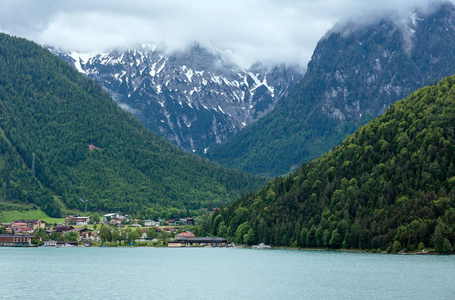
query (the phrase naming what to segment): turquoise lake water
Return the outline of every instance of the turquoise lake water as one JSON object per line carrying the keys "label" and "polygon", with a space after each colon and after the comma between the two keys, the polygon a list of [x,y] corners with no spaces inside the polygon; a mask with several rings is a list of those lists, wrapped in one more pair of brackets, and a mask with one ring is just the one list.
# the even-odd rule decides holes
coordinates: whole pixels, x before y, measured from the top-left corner
{"label": "turquoise lake water", "polygon": [[219,248],[76,248],[0,248],[0,299],[455,299],[455,256],[436,255],[432,256],[399,255],[317,251],[266,250]]}

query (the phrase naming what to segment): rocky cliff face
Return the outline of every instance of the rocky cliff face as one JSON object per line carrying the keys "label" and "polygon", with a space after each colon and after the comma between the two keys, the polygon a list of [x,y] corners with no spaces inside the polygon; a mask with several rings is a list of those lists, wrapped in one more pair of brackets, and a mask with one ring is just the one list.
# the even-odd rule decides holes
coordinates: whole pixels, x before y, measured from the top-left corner
{"label": "rocky cliff face", "polygon": [[455,72],[455,61],[452,54],[455,47],[455,10],[453,4],[445,4],[436,13],[430,14],[416,12],[398,23],[395,18],[385,18],[373,25],[361,27],[351,23],[336,27],[323,39],[319,42],[308,68],[308,77],[305,81],[314,80],[321,80],[325,86],[318,100],[321,112],[340,123],[350,120],[357,121],[361,119],[363,115],[368,115],[367,119],[380,115],[395,101],[404,98],[419,87],[430,84]]}
{"label": "rocky cliff face", "polygon": [[66,60],[87,76],[98,81],[103,87],[120,106],[134,115],[148,128],[188,151],[203,153],[214,144],[222,143],[230,136],[252,122],[265,115],[274,108],[278,100],[287,95],[289,91],[302,76],[298,68],[283,66],[265,67],[259,63],[245,71],[219,54],[214,54],[196,44],[185,51],[169,54],[158,46],[142,46],[125,51],[112,51],[106,54],[84,55],[79,53],[52,51]]}
{"label": "rocky cliff face", "polygon": [[414,12],[404,20],[392,15],[364,25],[352,23],[338,25],[323,38],[318,43],[303,79],[289,95],[279,103],[271,113],[232,137],[226,142],[210,150],[207,154],[209,158],[217,161],[226,166],[240,169],[257,174],[276,175],[285,174],[305,161],[316,158],[340,143],[347,135],[352,133],[361,125],[383,113],[392,103],[405,97],[422,86],[434,83],[444,77],[455,73],[455,7],[447,2],[432,12]]}

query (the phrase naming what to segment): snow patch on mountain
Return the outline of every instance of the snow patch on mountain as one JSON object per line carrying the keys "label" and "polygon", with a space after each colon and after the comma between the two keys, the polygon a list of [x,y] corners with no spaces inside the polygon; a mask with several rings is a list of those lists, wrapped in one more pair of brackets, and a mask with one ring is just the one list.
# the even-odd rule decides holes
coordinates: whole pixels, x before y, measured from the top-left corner
{"label": "snow patch on mountain", "polygon": [[223,142],[234,133],[271,111],[281,98],[286,96],[289,91],[302,77],[300,68],[283,65],[270,67],[257,64],[247,70],[243,70],[221,54],[214,54],[197,45],[181,52],[169,54],[154,45],[143,45],[136,48],[123,51],[114,50],[107,53],[91,54],[72,52],[60,52],[52,48],[51,51],[68,61],[80,72],[98,81],[117,103],[122,108],[136,116],[145,126],[175,143],[186,150],[202,153],[212,145]]}

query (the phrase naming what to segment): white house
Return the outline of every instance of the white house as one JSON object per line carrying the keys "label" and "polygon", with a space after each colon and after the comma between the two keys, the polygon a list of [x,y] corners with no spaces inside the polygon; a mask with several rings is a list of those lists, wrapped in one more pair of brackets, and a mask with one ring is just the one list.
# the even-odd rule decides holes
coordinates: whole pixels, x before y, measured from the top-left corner
{"label": "white house", "polygon": [[76,217],[78,218],[74,218],[75,225],[83,226],[87,225],[90,219],[90,217]]}
{"label": "white house", "polygon": [[51,240],[47,241],[43,241],[44,246],[49,247],[56,247],[57,243],[57,241]]}
{"label": "white house", "polygon": [[103,215],[103,219],[106,221],[107,221],[109,217],[111,219],[116,218],[120,218],[121,216],[117,213],[111,213]]}

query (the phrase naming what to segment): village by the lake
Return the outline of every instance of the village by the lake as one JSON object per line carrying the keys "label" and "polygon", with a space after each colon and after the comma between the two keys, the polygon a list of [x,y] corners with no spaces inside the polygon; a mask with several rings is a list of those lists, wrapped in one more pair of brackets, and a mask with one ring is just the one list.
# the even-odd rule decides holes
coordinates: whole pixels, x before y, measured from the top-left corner
{"label": "village by the lake", "polygon": [[132,219],[127,215],[116,213],[110,213],[99,217],[97,213],[93,217],[78,215],[67,215],[64,223],[54,224],[47,224],[44,220],[22,219],[13,220],[8,223],[2,223],[0,229],[0,247],[104,247],[127,246],[182,247],[186,246],[199,247],[227,247],[232,246],[227,239],[220,237],[197,237],[190,230],[195,224],[195,218],[187,218],[163,220],[144,220]]}

